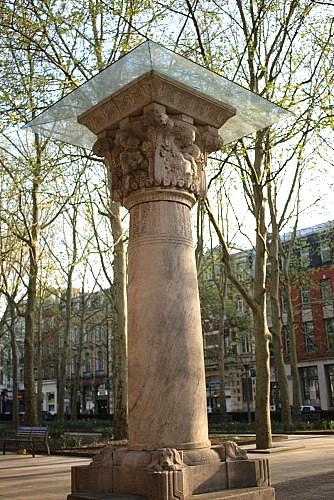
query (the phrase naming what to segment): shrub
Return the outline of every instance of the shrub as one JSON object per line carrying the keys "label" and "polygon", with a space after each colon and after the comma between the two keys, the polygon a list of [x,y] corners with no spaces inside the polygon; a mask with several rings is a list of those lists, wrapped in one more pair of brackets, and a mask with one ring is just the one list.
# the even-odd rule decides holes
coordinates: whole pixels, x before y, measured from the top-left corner
{"label": "shrub", "polygon": [[113,438],[113,431],[112,427],[106,427],[102,429],[102,438],[109,439],[107,440],[112,440]]}

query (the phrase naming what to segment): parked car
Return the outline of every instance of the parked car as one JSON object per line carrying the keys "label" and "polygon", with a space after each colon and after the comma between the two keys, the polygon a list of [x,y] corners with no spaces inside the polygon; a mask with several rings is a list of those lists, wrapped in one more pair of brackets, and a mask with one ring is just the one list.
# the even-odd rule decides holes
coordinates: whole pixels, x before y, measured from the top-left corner
{"label": "parked car", "polygon": [[302,405],[300,408],[301,412],[303,413],[307,413],[312,411],[316,411],[314,406],[310,405]]}
{"label": "parked car", "polygon": [[[54,415],[53,415],[48,411],[44,411],[44,409],[41,413],[41,420],[45,422],[46,422],[54,420]],[[19,414],[19,421],[20,423],[24,423],[25,417],[25,411],[20,411]],[[8,416],[8,420],[11,420],[12,418],[12,412],[10,411],[8,411],[4,413],[6,414],[4,415]]]}
{"label": "parked car", "polygon": [[52,421],[54,419],[54,415],[52,414],[48,411],[43,411],[41,412],[42,414],[42,420],[45,421]]}

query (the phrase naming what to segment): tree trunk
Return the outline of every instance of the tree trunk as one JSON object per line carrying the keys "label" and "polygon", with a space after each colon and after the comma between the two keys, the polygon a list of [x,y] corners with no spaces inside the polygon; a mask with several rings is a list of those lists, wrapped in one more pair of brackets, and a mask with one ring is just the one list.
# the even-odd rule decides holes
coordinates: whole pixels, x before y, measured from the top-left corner
{"label": "tree trunk", "polygon": [[287,249],[283,248],[282,243],[280,246],[283,268],[283,292],[282,294],[285,299],[286,303],[287,322],[286,327],[286,334],[289,338],[290,342],[290,360],[293,396],[293,414],[296,418],[300,415],[301,397],[300,378],[299,380],[297,351],[296,336],[294,318],[294,309],[292,304],[291,295],[290,261],[292,252],[293,252],[295,242],[298,218],[297,217],[294,229],[292,235],[289,248]]}
{"label": "tree trunk", "polygon": [[82,287],[82,292],[81,311],[79,329],[79,340],[78,345],[76,353],[76,361],[75,372],[72,387],[71,410],[71,420],[76,420],[78,411],[77,407],[78,393],[80,389],[80,375],[82,366],[83,348],[84,326],[84,313],[85,309],[84,292],[84,287]]}
{"label": "tree trunk", "polygon": [[77,259],[77,233],[76,229],[77,217],[77,206],[73,206],[73,217],[71,217],[72,241],[72,256],[67,275],[67,283],[65,301],[65,310],[64,329],[62,342],[60,342],[60,367],[58,379],[58,384],[59,388],[58,393],[58,419],[61,423],[64,419],[64,404],[66,388],[66,376],[69,353],[69,348],[72,320],[72,285],[73,275]]}
{"label": "tree trunk", "polygon": [[114,292],[115,322],[113,339],[114,343],[113,372],[114,438],[117,439],[123,439],[127,437],[128,433],[127,419],[128,411],[128,402],[127,398],[128,392],[127,363],[127,319],[126,276],[126,257],[124,237],[121,215],[121,205],[117,202],[111,202],[111,214],[110,218],[114,242]]}
{"label": "tree trunk", "polygon": [[57,419],[62,423],[64,419],[64,405],[66,385],[66,376],[69,347],[69,342],[71,326],[72,304],[72,278],[73,270],[71,266],[68,276],[65,301],[65,312],[63,336],[60,340],[59,358],[58,391],[58,398]]}
{"label": "tree trunk", "polygon": [[281,330],[280,300],[279,291],[280,283],[279,260],[279,237],[277,225],[275,223],[272,218],[272,240],[270,244],[270,259],[271,263],[270,284],[270,294],[272,317],[272,344],[274,355],[275,367],[277,374],[278,386],[279,384],[281,399],[281,419],[282,423],[290,425],[291,423],[291,416],[289,396],[288,386],[284,363]]}
{"label": "tree trunk", "polygon": [[256,362],[256,445],[257,449],[272,448],[272,442],[270,412],[270,353],[269,349],[270,335],[267,324],[266,307],[266,293],[267,235],[265,219],[265,201],[262,183],[263,176],[264,146],[265,131],[259,131],[256,136],[253,181],[253,207],[256,224],[256,247],[254,283],[254,307],[252,309],[254,325]]}
{"label": "tree trunk", "polygon": [[227,288],[227,282],[226,273],[223,272],[223,278],[222,289],[220,295],[221,303],[221,307],[219,319],[219,326],[218,363],[219,376],[220,388],[220,415],[227,415],[226,397],[225,384],[225,338],[224,334],[225,320],[225,303]]}
{"label": "tree trunk", "polygon": [[257,235],[256,261],[257,259],[254,288],[254,298],[257,304],[256,310],[253,310],[253,317],[255,337],[256,369],[256,449],[266,449],[272,447],[271,423],[269,410],[270,396],[270,361],[269,342],[270,336],[267,324],[266,311],[265,276],[265,267],[266,261],[263,240]]}
{"label": "tree trunk", "polygon": [[28,288],[28,297],[26,306],[25,323],[24,356],[24,376],[25,398],[25,413],[26,423],[33,426],[38,426],[37,406],[37,402],[34,371],[35,367],[34,344],[35,346],[35,317],[36,295],[36,277],[37,273],[36,250],[35,248],[30,248],[30,272]]}
{"label": "tree trunk", "polygon": [[10,319],[10,338],[12,357],[12,368],[13,390],[13,395],[12,418],[12,423],[14,427],[18,427],[19,423],[19,411],[18,388],[18,356],[16,339],[15,332],[15,326],[16,316],[14,302],[10,299],[8,299],[9,303]]}
{"label": "tree trunk", "polygon": [[[256,250],[253,297],[250,293],[237,278],[232,269],[228,249],[219,226],[211,210],[207,200],[205,202],[208,215],[216,231],[220,241],[223,255],[222,258],[228,278],[241,294],[251,309],[253,318],[256,354],[256,445],[257,449],[264,449],[272,447],[271,425],[269,408],[270,390],[270,358],[269,347],[270,335],[267,324],[266,311],[266,290],[265,286],[266,276],[266,238],[265,215],[265,204],[262,189],[260,184],[254,185],[254,211],[257,215],[256,220]],[[261,150],[261,140],[262,134],[258,133],[257,150]],[[257,151],[256,159],[258,170],[260,166],[259,151]],[[258,174],[258,178],[262,177]]]}
{"label": "tree trunk", "polygon": [[301,394],[300,381],[298,370],[298,361],[297,354],[296,335],[294,321],[293,308],[291,300],[291,287],[288,275],[285,275],[284,294],[286,299],[287,309],[287,334],[290,340],[290,355],[291,375],[292,379],[293,399],[293,415],[296,416],[300,415],[301,398]]}
{"label": "tree trunk", "polygon": [[[42,353],[42,325],[41,321],[42,317],[41,309],[42,305],[40,303],[37,311],[38,315],[37,330],[36,357],[37,356],[36,362],[37,366],[37,415],[39,420],[41,417],[41,413],[43,402],[43,376]],[[40,296],[40,302],[43,301]]]}
{"label": "tree trunk", "polygon": [[32,200],[32,223],[29,232],[29,272],[25,318],[24,360],[24,375],[25,397],[25,415],[26,423],[32,426],[38,426],[37,402],[34,371],[35,367],[35,319],[37,299],[38,254],[39,224],[39,187],[40,181],[39,176],[40,172],[39,157],[39,141],[36,135],[36,144],[37,164],[33,173]]}

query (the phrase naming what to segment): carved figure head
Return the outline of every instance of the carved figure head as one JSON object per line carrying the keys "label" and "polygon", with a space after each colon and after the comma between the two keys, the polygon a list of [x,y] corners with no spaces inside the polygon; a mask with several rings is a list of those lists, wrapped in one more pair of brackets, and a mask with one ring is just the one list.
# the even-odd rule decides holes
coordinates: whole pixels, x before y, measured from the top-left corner
{"label": "carved figure head", "polygon": [[180,452],[178,450],[169,448],[163,448],[153,452],[151,462],[147,468],[148,470],[157,471],[167,471],[180,470],[185,467],[185,465],[182,460]]}
{"label": "carved figure head", "polygon": [[225,449],[225,453],[226,461],[246,460],[248,459],[247,454],[247,452],[239,447],[235,442],[232,441],[228,441],[224,443]]}
{"label": "carved figure head", "polygon": [[138,150],[140,145],[140,141],[139,138],[134,135],[129,135],[127,138],[126,145],[126,149],[129,151],[136,151]]}
{"label": "carved figure head", "polygon": [[175,135],[175,139],[176,143],[181,149],[193,145],[195,141],[196,137],[196,129],[193,125],[179,121],[175,121],[175,127],[174,125]]}

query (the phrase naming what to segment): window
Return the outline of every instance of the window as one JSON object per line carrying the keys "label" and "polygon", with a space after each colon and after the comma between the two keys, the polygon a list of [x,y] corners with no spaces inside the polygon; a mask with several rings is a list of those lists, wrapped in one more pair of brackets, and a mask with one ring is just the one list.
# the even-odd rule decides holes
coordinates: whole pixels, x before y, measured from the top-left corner
{"label": "window", "polygon": [[103,328],[102,324],[100,324],[96,326],[96,338],[98,341],[102,341],[103,339]]}
{"label": "window", "polygon": [[88,372],[90,372],[90,355],[91,354],[87,353],[85,355],[83,371],[87,373]]}
{"label": "window", "polygon": [[331,253],[330,244],[328,240],[323,242],[320,245],[320,250],[321,262],[323,263],[332,261],[331,260]]}
{"label": "window", "polygon": [[71,373],[73,377],[76,373],[77,367],[77,360],[73,358],[71,362]]}
{"label": "window", "polygon": [[318,375],[317,366],[309,366],[301,368],[301,375],[302,385],[303,399],[302,403],[308,405],[313,405],[320,406],[320,396]]}
{"label": "window", "polygon": [[324,320],[326,337],[327,341],[327,346],[328,350],[334,350],[334,318],[329,318]]}
{"label": "window", "polygon": [[327,365],[325,366],[325,370],[328,382],[329,394],[329,406],[332,407],[334,406],[334,366],[333,364],[331,365]]}
{"label": "window", "polygon": [[241,340],[241,353],[252,353],[252,344],[248,335],[242,335]]}
{"label": "window", "polygon": [[315,350],[314,328],[313,322],[311,322],[313,321],[303,322],[305,341],[305,346],[306,352],[314,352]]}
{"label": "window", "polygon": [[78,328],[79,327],[75,326],[72,331],[71,335],[72,341],[73,344],[77,344],[78,342]]}
{"label": "window", "polygon": [[243,400],[244,402],[248,402],[253,401],[253,392],[252,379],[249,377],[247,372],[247,378],[243,379],[242,380],[242,392]]}
{"label": "window", "polygon": [[270,317],[272,316],[272,305],[271,301],[270,296],[268,293],[266,296],[266,306],[267,316]]}
{"label": "window", "polygon": [[90,335],[87,329],[85,327],[84,331],[83,340],[85,343],[89,342],[90,339]]}
{"label": "window", "polygon": [[333,295],[332,288],[331,280],[328,278],[320,281],[321,293],[322,300],[323,304],[328,304],[332,303],[333,299]]}
{"label": "window", "polygon": [[48,330],[52,330],[54,326],[54,317],[48,317],[50,318],[45,318],[45,325]]}
{"label": "window", "polygon": [[303,267],[308,267],[310,264],[310,256],[309,247],[305,245],[304,245],[299,249],[300,265]]}
{"label": "window", "polygon": [[243,297],[238,297],[237,300],[237,312],[239,313],[243,313],[244,311],[244,302],[242,298]]}
{"label": "window", "polygon": [[238,262],[236,266],[236,273],[238,278],[243,281],[244,280],[246,279],[245,264],[242,262]]}
{"label": "window", "polygon": [[215,368],[218,364],[218,355],[217,350],[209,350],[211,351],[205,350],[204,354],[205,360],[205,366],[208,367],[210,366],[211,367],[215,366]]}
{"label": "window", "polygon": [[285,345],[285,349],[287,354],[290,354],[290,333],[286,325],[283,325],[283,333]]}
{"label": "window", "polygon": [[301,290],[301,304],[303,309],[309,309],[311,306],[310,293],[310,289],[306,287],[302,287]]}
{"label": "window", "polygon": [[227,351],[229,350],[230,342],[230,338],[229,331],[230,330],[226,329],[224,331],[224,343],[225,351]]}
{"label": "window", "polygon": [[282,311],[283,313],[287,312],[287,301],[285,296],[283,294],[281,298],[281,303]]}
{"label": "window", "polygon": [[213,332],[211,333],[208,332],[204,334],[205,347],[208,348],[214,348],[218,347],[219,337],[218,338],[218,333]]}
{"label": "window", "polygon": [[103,359],[103,355],[102,351],[99,351],[97,356],[97,360],[96,369],[98,371],[103,371],[104,367]]}

